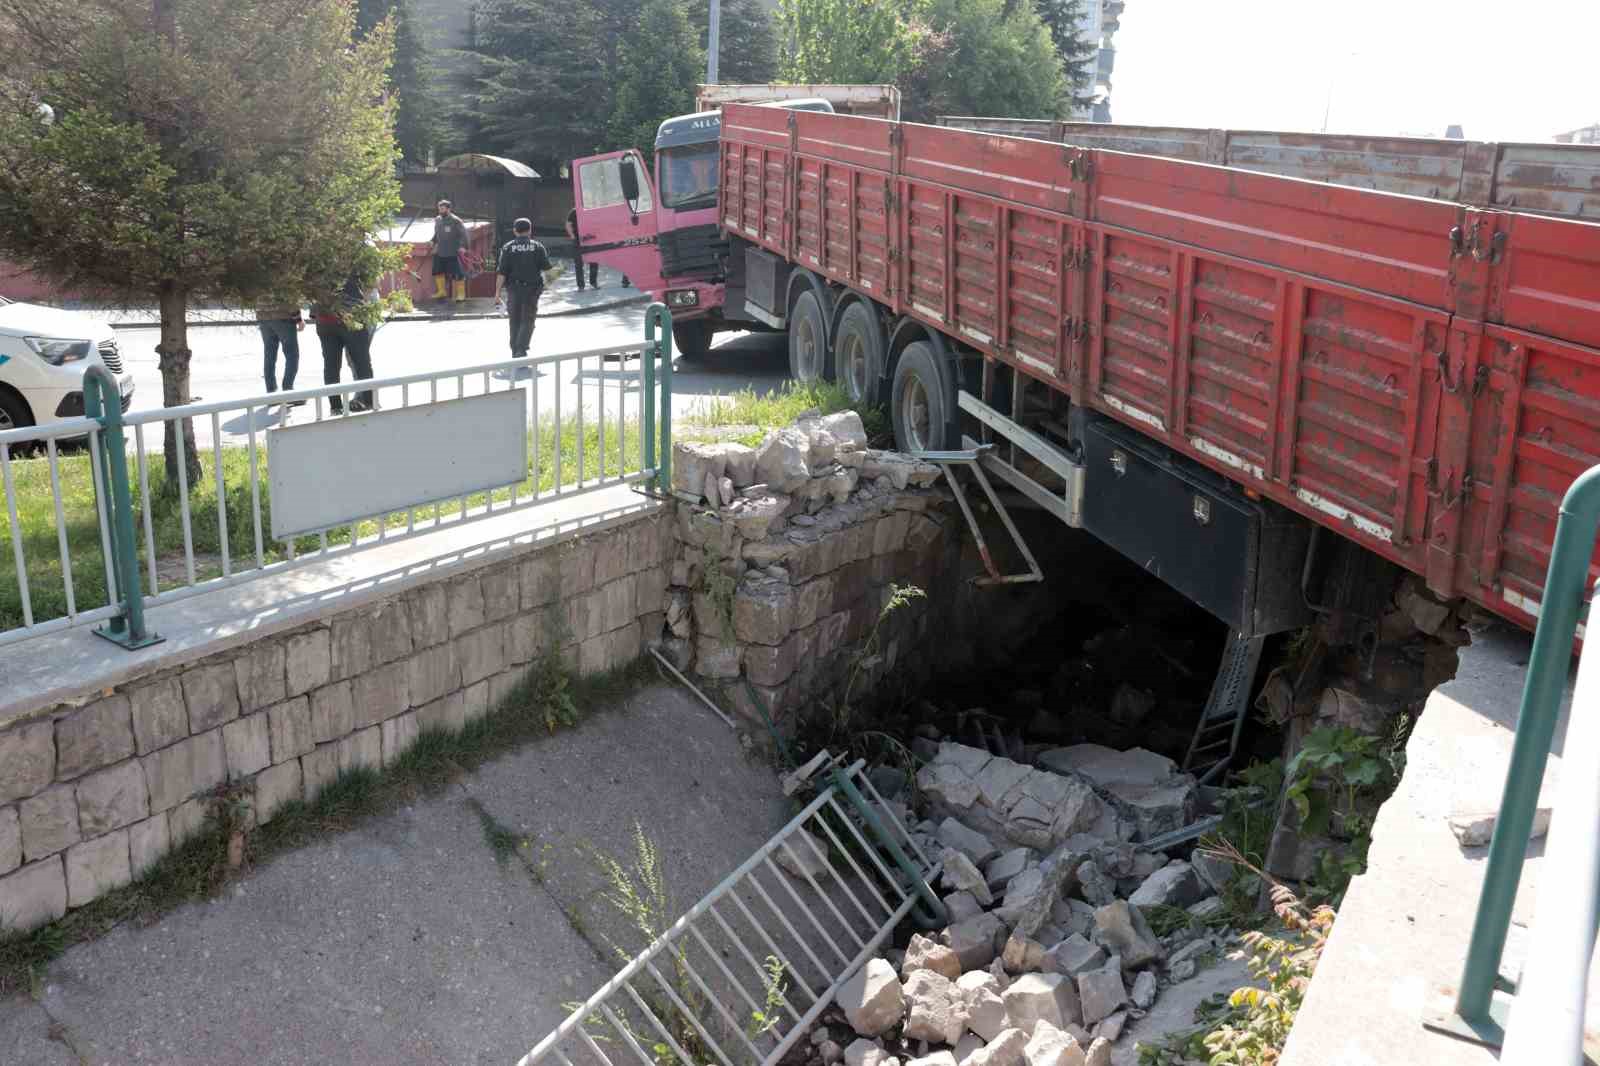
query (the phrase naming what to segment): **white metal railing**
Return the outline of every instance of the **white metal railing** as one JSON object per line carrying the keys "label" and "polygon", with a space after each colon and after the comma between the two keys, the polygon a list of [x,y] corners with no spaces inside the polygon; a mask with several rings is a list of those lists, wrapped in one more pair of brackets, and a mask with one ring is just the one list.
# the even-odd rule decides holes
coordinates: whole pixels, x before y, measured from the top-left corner
{"label": "white metal railing", "polygon": [[[0,620],[0,645],[120,616],[125,611],[114,560],[117,530],[107,502],[113,499],[101,454],[109,421],[125,431],[134,524],[128,528],[146,606],[164,604],[341,553],[352,552],[618,485],[649,481],[665,463],[666,442],[658,465],[653,429],[660,409],[663,438],[669,432],[670,370],[663,372],[658,396],[652,360],[639,359],[647,348],[670,368],[670,342],[649,331],[646,342],[303,389],[98,418],[88,417],[0,432],[0,462],[15,582],[9,604],[1,568]],[[380,411],[488,394],[522,391],[529,432],[529,479],[499,489],[420,502],[274,542],[267,521],[271,501],[262,484],[268,462],[267,429],[335,418],[333,407],[369,391]],[[161,451],[168,426],[185,422],[194,426],[197,456],[184,455],[184,433],[177,431],[176,501],[162,483]],[[85,580],[86,568],[104,570],[105,588]],[[53,546],[39,530],[45,523],[54,526]],[[199,480],[190,479],[198,458]]]}

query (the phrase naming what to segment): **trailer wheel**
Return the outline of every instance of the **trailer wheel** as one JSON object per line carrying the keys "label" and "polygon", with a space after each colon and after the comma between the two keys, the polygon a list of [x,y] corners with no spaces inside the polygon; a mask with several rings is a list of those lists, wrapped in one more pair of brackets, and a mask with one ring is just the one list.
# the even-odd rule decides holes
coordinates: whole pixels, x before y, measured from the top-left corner
{"label": "trailer wheel", "polygon": [[827,339],[824,319],[816,295],[809,290],[799,295],[790,314],[788,337],[790,371],[792,379],[805,383],[811,383],[828,378]]}
{"label": "trailer wheel", "polygon": [[926,340],[908,344],[897,361],[892,385],[891,414],[897,448],[905,453],[949,448],[950,427],[953,410],[949,385],[934,349]]}
{"label": "trailer wheel", "polygon": [[714,332],[705,319],[694,319],[675,323],[671,326],[675,351],[684,358],[690,360],[703,359],[708,353]]}
{"label": "trailer wheel", "polygon": [[866,305],[858,301],[849,305],[841,315],[834,343],[834,366],[836,379],[844,388],[852,405],[873,404],[877,402],[883,369],[882,341],[870,310]]}

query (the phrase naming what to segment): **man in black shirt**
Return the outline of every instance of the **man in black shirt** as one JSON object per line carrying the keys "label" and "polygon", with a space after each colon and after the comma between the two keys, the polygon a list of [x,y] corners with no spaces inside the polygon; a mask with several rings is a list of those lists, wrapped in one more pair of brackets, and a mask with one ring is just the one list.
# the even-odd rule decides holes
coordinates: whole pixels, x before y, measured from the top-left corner
{"label": "man in black shirt", "polygon": [[514,237],[501,248],[498,258],[496,293],[497,302],[504,299],[509,317],[511,350],[514,358],[528,357],[537,311],[537,305],[544,286],[544,272],[552,268],[551,261],[544,246],[531,237],[532,225],[528,218],[517,218],[513,224]]}
{"label": "man in black shirt", "polygon": [[[584,264],[577,228],[577,213],[574,209],[568,213],[565,226],[568,237],[572,240],[572,255],[578,291],[582,291],[585,287]],[[598,289],[598,264],[591,262],[588,267],[588,285]]]}

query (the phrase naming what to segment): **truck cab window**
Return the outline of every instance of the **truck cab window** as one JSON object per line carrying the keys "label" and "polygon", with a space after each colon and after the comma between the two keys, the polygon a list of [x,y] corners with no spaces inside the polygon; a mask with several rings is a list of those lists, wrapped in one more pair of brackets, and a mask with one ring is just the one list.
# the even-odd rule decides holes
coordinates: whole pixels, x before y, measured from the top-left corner
{"label": "truck cab window", "polygon": [[702,144],[685,146],[661,150],[658,155],[658,165],[661,195],[665,207],[679,209],[714,206],[717,194],[718,143],[713,141]]}
{"label": "truck cab window", "polygon": [[[579,168],[579,184],[582,200],[582,207],[586,210],[625,205],[620,174],[621,167],[620,156],[583,163]],[[635,157],[634,164],[641,177],[639,201],[632,206],[636,212],[643,214],[653,209],[653,202],[648,181],[644,180],[645,172],[640,160]]]}

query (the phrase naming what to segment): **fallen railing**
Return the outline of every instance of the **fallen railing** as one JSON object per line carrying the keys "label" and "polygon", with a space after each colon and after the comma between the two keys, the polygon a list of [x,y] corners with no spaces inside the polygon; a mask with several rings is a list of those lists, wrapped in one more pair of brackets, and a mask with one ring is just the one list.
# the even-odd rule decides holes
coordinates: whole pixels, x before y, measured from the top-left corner
{"label": "fallen railing", "polygon": [[[132,650],[160,639],[145,626],[146,609],[325,559],[625,484],[668,484],[671,435],[671,321],[659,303],[647,311],[644,342],[589,350],[123,414],[110,373],[93,366],[85,375],[85,417],[0,432],[0,472],[15,577],[13,619],[0,622],[0,646],[72,627],[103,623],[94,631]],[[53,553],[25,533],[24,519],[47,512],[54,534]],[[176,432],[176,477],[167,480],[161,453],[169,426]],[[188,454],[183,426],[210,428],[210,443]],[[42,581],[60,582],[60,609],[40,608]],[[363,393],[374,397],[375,410],[336,416]],[[87,505],[71,490],[86,478]],[[83,576],[103,570],[103,588]]]}
{"label": "fallen railing", "polygon": [[1452,1010],[1429,1015],[1423,1022],[1431,1028],[1493,1046],[1504,1046],[1500,1061],[1515,1066],[1567,1066],[1584,1062],[1584,1012],[1600,914],[1600,676],[1586,641],[1563,749],[1562,792],[1553,819],[1540,874],[1541,885],[1529,952],[1519,981],[1509,988],[1500,976],[1500,967],[1548,758],[1559,720],[1574,641],[1580,634],[1580,618],[1587,612],[1588,572],[1600,526],[1600,466],[1581,475],[1568,489],[1561,506],[1501,804],[1497,817],[1470,943]]}

